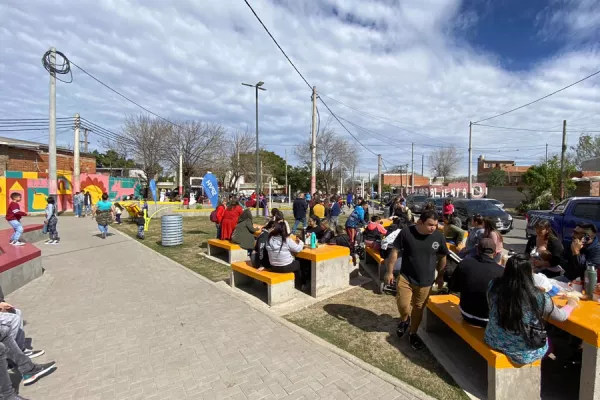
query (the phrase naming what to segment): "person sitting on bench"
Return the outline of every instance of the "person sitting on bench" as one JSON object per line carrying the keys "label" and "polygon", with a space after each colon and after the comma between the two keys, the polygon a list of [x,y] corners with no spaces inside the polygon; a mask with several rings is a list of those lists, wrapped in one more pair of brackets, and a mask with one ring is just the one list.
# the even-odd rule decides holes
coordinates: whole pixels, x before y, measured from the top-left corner
{"label": "person sitting on bench", "polygon": [[243,249],[247,250],[249,256],[251,255],[254,247],[254,236],[255,232],[260,229],[254,226],[252,218],[252,213],[250,209],[245,209],[239,218],[236,226],[232,235],[231,242],[239,245]]}
{"label": "person sitting on bench", "polygon": [[366,246],[374,248],[378,251],[381,247],[381,241],[383,237],[389,233],[383,226],[381,222],[381,218],[377,215],[371,216],[371,220],[368,224],[364,232],[364,238]]}
{"label": "person sitting on bench", "polygon": [[[303,288],[304,283],[300,263],[291,252],[297,253],[303,250],[303,243],[297,238],[293,241],[289,236],[287,230],[282,221],[275,224],[274,229],[269,233],[268,240],[266,247],[272,272],[285,273],[293,272],[295,276],[295,288]],[[259,271],[265,269],[260,266]]]}
{"label": "person sitting on bench", "polygon": [[489,311],[487,301],[487,292],[491,281],[502,276],[504,272],[504,267],[495,262],[493,258],[496,252],[496,246],[493,240],[488,238],[484,238],[479,241],[477,248],[477,256],[462,260],[453,272],[449,284],[449,290],[452,292],[460,293],[460,302],[459,306],[463,319],[474,326],[486,327],[489,317]]}
{"label": "person sitting on bench", "polygon": [[444,226],[444,235],[448,244],[454,244],[459,251],[463,249],[466,244],[466,240],[465,231],[459,226],[460,222],[451,214],[447,214],[443,216]]}
{"label": "person sitting on bench", "polygon": [[324,232],[323,228],[320,223],[320,219],[314,215],[313,215],[309,218],[308,225],[308,229],[307,227],[306,232],[307,238],[311,233],[315,233],[318,242],[323,236]]}

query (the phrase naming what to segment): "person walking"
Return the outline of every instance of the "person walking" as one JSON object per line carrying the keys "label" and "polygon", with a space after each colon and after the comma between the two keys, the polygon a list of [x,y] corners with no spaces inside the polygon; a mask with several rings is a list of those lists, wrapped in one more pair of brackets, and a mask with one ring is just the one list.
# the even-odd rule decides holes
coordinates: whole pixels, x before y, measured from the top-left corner
{"label": "person walking", "polygon": [[330,227],[334,230],[336,230],[338,223],[339,216],[342,212],[341,207],[339,203],[335,197],[331,197],[331,204],[329,214],[329,221]]}
{"label": "person walking", "polygon": [[84,217],[91,214],[91,208],[92,202],[91,193],[90,195],[89,191],[85,191],[84,196],[84,202],[83,202],[85,210],[83,217],[84,215]]}
{"label": "person walking", "polygon": [[443,274],[446,264],[446,257],[449,253],[443,233],[437,230],[438,221],[435,211],[426,211],[421,213],[416,225],[401,230],[393,244],[393,246],[387,259],[387,271],[384,278],[384,282],[389,285],[394,281],[393,271],[398,257],[402,257],[401,275],[397,278],[397,305],[400,315],[400,322],[396,330],[397,336],[402,337],[408,330],[410,344],[416,350],[422,349],[424,345],[417,332],[422,319],[424,309],[433,283],[437,284],[438,288],[442,288],[444,283]]}
{"label": "person walking", "polygon": [[5,218],[9,224],[13,228],[14,232],[10,238],[9,244],[17,246],[22,246],[26,244],[20,241],[20,238],[23,232],[23,228],[21,222],[21,218],[28,214],[20,210],[20,206],[19,202],[21,201],[22,197],[20,193],[14,192],[10,194],[11,201],[7,209]]}
{"label": "person walking", "polygon": [[108,199],[108,193],[103,193],[100,201],[96,205],[93,211],[93,217],[95,217],[102,239],[106,238],[108,234],[108,227],[115,217],[115,210],[113,205]]}
{"label": "person walking", "polygon": [[49,238],[45,243],[51,245],[58,244],[60,239],[57,232],[57,225],[58,221],[57,216],[57,211],[55,202],[55,198],[52,196],[47,197],[47,205],[45,211],[46,217],[44,223],[47,227]]}
{"label": "person walking", "polygon": [[221,222],[221,233],[220,240],[231,240],[234,230],[237,224],[239,218],[244,211],[240,205],[237,202],[233,201],[228,204],[228,206],[223,215]]}
{"label": "person walking", "polygon": [[295,233],[298,227],[299,223],[303,223],[303,228],[307,229],[307,219],[308,203],[304,195],[305,194],[300,193],[294,201],[293,204],[293,213],[295,221],[291,232],[287,233],[291,234]]}

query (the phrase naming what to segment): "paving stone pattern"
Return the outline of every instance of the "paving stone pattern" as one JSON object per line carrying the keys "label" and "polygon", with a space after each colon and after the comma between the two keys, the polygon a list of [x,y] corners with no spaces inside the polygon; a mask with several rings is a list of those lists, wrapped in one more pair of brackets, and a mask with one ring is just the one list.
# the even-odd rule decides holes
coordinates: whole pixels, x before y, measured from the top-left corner
{"label": "paving stone pattern", "polygon": [[393,385],[295,332],[285,325],[191,274],[145,247],[117,233],[104,240],[99,239],[92,220],[61,217],[58,226],[63,242],[57,246],[42,246],[45,275],[8,296],[9,301],[23,310],[27,322],[26,334],[33,339],[34,347],[46,349],[46,355],[37,359],[40,363],[56,359],[59,370],[30,387],[21,387],[21,395],[32,399],[73,400],[132,399],[156,400],[179,399],[250,399],[416,399],[413,394]]}

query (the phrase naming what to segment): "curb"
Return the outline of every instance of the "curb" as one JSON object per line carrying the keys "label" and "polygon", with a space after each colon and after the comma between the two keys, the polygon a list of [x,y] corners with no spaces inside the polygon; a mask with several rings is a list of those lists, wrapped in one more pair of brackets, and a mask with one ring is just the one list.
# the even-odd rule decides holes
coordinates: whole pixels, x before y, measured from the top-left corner
{"label": "curb", "polygon": [[314,343],[323,347],[344,359],[345,361],[371,373],[390,384],[407,392],[421,400],[437,400],[418,389],[411,386],[397,378],[369,364],[357,357],[337,347],[313,334],[275,314],[268,309],[248,301],[244,297],[237,294],[230,290],[229,287],[224,287],[193,271],[132,238],[119,230],[115,229],[121,235],[134,242],[138,245],[143,246],[166,260],[182,269],[188,273],[211,285],[223,293],[239,300],[253,309],[263,314],[275,322],[283,325],[304,338]]}

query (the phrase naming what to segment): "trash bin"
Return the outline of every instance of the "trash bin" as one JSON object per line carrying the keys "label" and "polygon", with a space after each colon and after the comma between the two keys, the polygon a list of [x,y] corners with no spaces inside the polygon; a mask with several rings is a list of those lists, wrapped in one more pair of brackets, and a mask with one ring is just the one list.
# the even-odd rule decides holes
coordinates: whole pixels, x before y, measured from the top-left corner
{"label": "trash bin", "polygon": [[183,244],[183,217],[180,215],[163,215],[161,218],[161,234],[162,240],[161,244],[164,246],[175,246]]}

